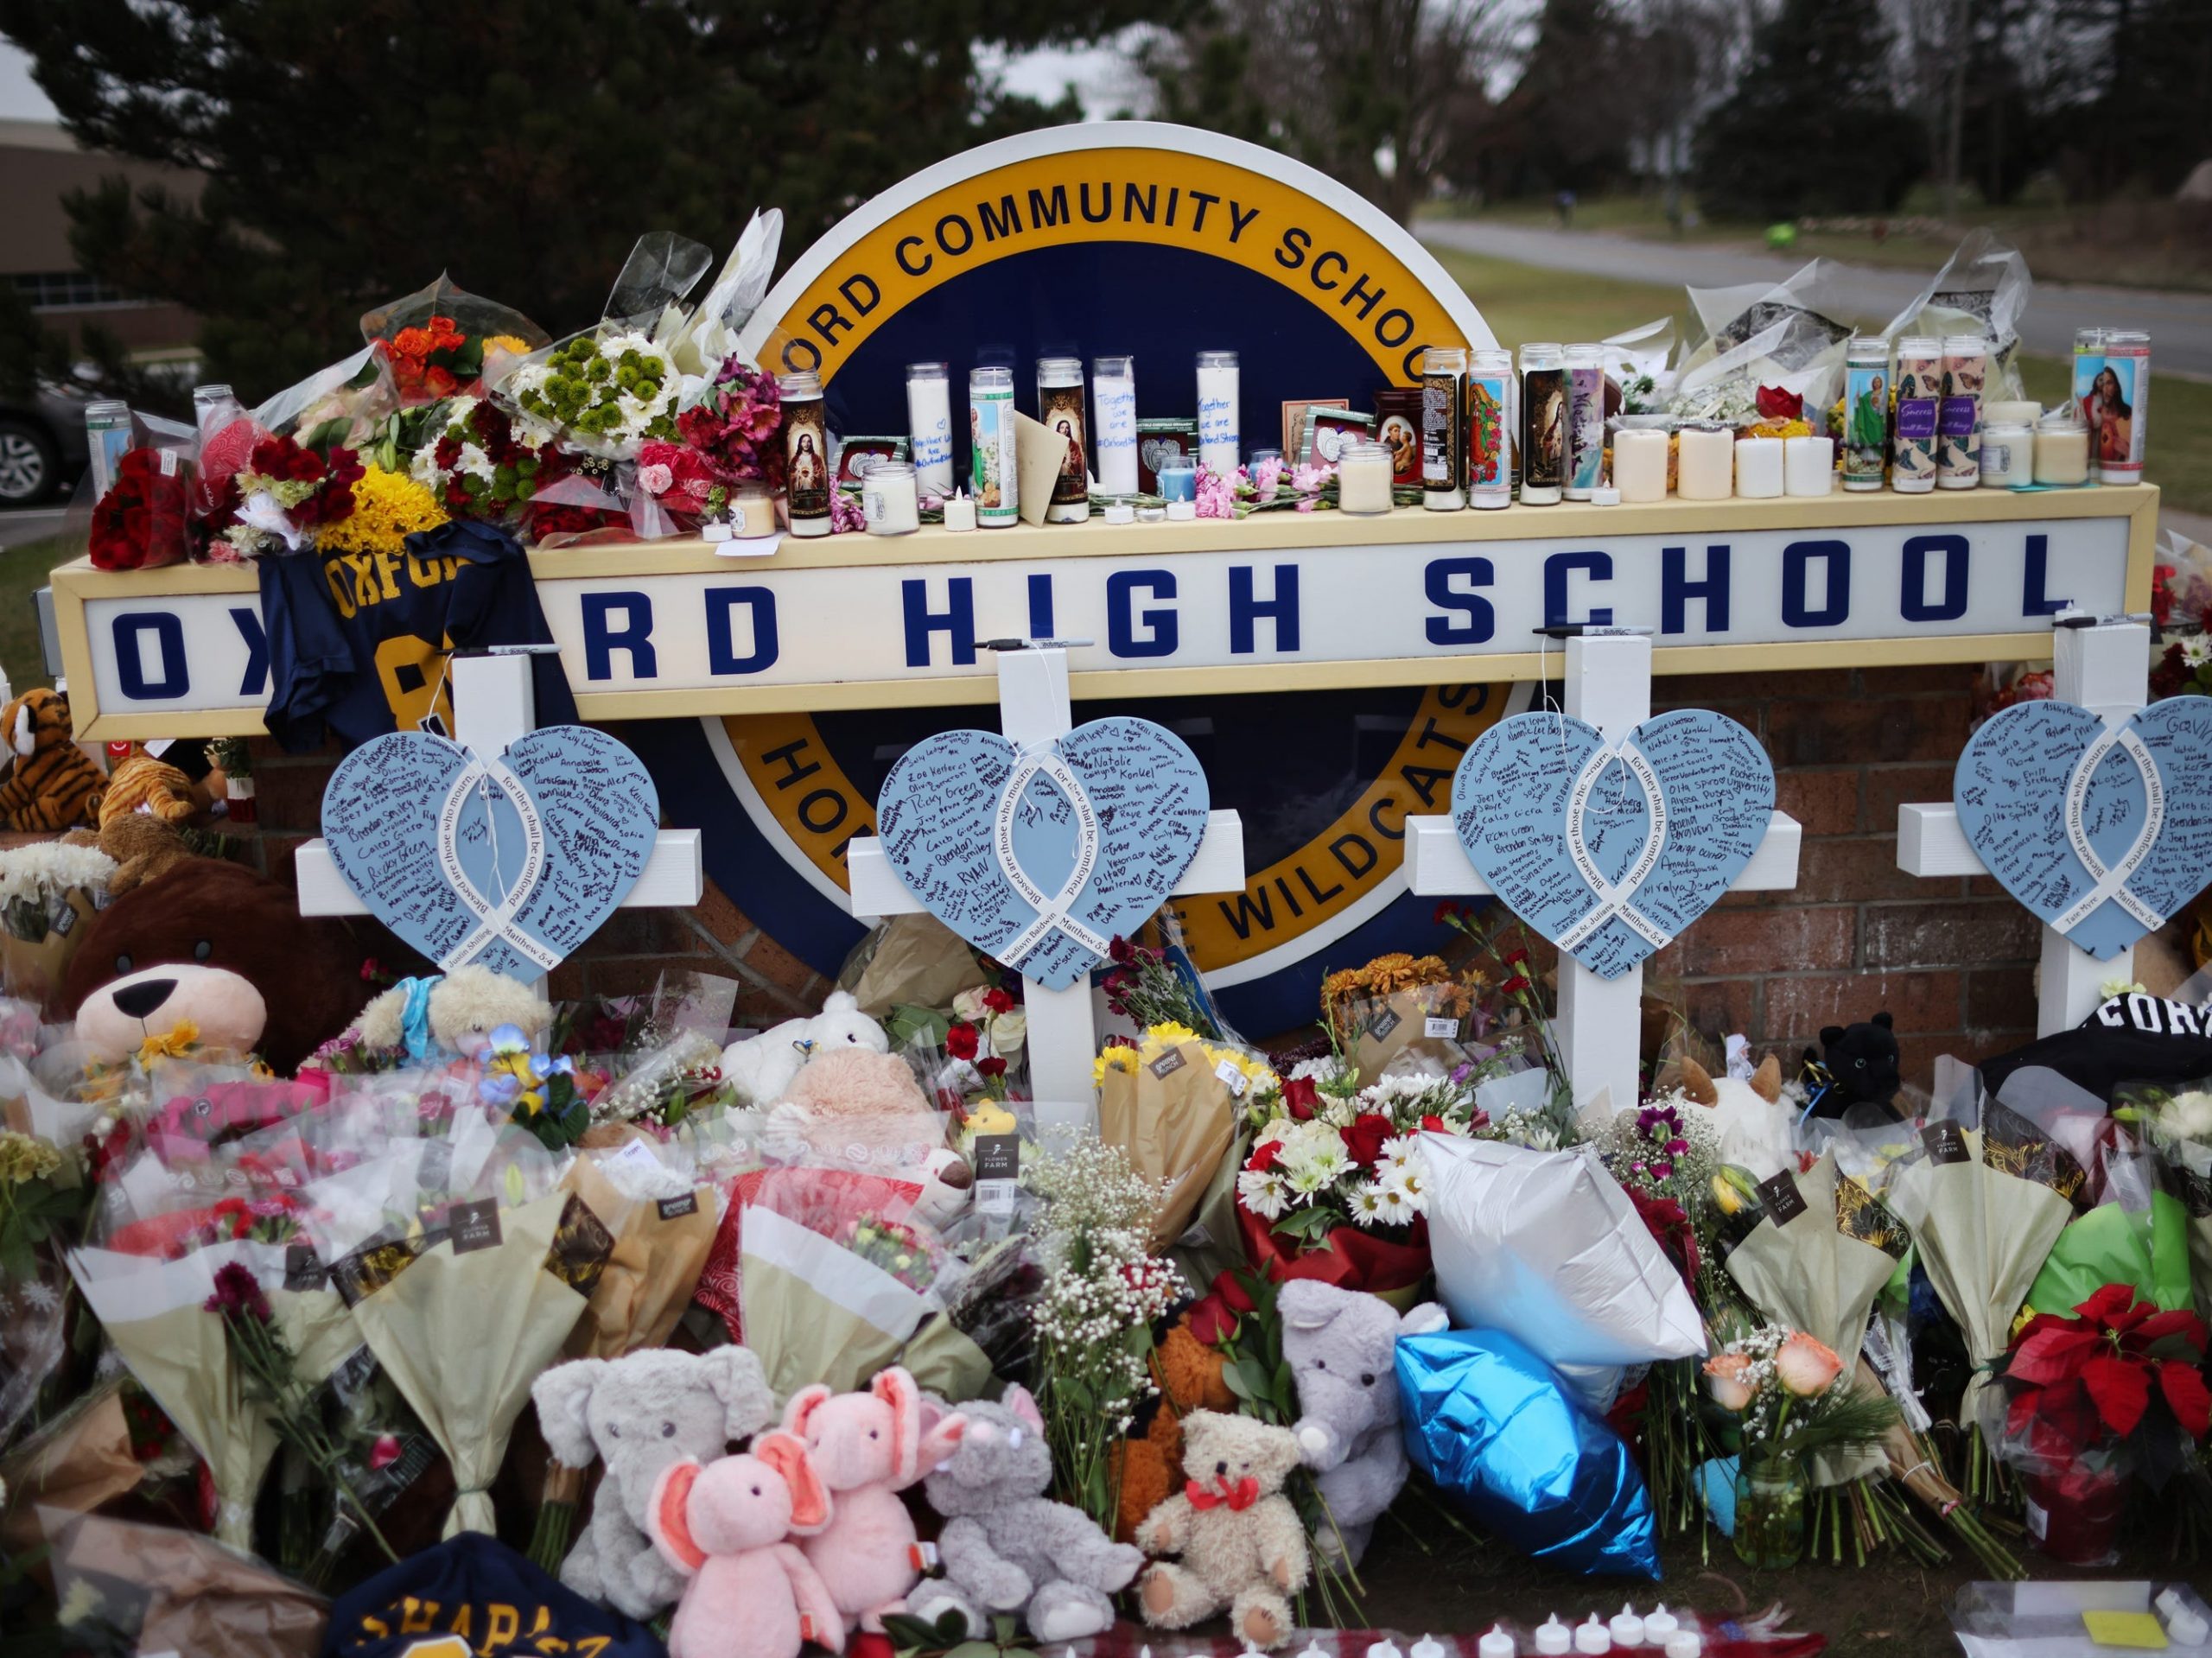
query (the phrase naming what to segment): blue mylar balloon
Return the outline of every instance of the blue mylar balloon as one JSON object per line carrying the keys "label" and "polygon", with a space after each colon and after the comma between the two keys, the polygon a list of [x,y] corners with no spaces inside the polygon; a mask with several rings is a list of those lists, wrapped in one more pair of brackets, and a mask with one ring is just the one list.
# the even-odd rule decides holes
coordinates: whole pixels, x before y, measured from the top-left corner
{"label": "blue mylar balloon", "polygon": [[1453,1331],[1400,1338],[1395,1359],[1408,1455],[1450,1499],[1500,1538],[1539,1560],[1584,1575],[1630,1574],[1660,1579],[1652,1508],[1645,1483],[1629,1447],[1610,1426],[1574,1401],[1553,1370],[1521,1342],[1496,1331]]}

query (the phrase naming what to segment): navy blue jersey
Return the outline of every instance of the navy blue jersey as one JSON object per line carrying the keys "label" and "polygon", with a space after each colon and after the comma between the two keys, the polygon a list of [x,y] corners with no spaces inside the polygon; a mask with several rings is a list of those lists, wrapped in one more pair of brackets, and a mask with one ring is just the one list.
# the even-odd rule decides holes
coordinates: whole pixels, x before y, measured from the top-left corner
{"label": "navy blue jersey", "polygon": [[[308,553],[265,556],[259,561],[263,617],[270,652],[270,697],[264,720],[272,735],[292,752],[311,752],[334,733],[347,748],[398,729],[454,734],[447,660],[456,648],[551,642],[524,552],[508,531],[472,520],[458,520],[407,537],[404,554]],[[541,726],[575,722],[577,714],[559,658],[550,653],[532,658],[537,721]]]}
{"label": "navy blue jersey", "polygon": [[322,1648],[323,1658],[664,1658],[664,1647],[648,1629],[625,1616],[588,1601],[490,1535],[464,1532],[388,1568],[334,1601]]}

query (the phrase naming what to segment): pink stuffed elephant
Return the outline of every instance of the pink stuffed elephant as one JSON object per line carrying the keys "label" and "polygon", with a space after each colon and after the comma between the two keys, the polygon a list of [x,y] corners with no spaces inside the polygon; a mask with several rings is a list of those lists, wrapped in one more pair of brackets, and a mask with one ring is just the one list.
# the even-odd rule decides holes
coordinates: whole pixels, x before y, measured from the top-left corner
{"label": "pink stuffed elephant", "polygon": [[647,1518],[652,1543],[690,1582],[677,1607],[667,1643],[671,1658],[797,1658],[807,1641],[842,1652],[846,1626],[829,1591],[799,1548],[785,1540],[790,1535],[818,1532],[831,1521],[831,1502],[802,1442],[788,1433],[771,1432],[758,1437],[750,1452],[721,1458],[705,1466],[688,1459],[670,1464],[656,1482]]}
{"label": "pink stuffed elephant", "polygon": [[964,1416],[931,1413],[910,1373],[893,1366],[876,1375],[868,1391],[837,1394],[818,1384],[800,1389],[786,1405],[783,1430],[803,1438],[812,1466],[836,1499],[836,1512],[827,1527],[804,1542],[804,1553],[842,1614],[867,1630],[880,1632],[883,1615],[906,1610],[905,1598],[922,1575],[919,1547],[912,1518],[897,1493],[917,1482],[951,1455],[966,1429]]}

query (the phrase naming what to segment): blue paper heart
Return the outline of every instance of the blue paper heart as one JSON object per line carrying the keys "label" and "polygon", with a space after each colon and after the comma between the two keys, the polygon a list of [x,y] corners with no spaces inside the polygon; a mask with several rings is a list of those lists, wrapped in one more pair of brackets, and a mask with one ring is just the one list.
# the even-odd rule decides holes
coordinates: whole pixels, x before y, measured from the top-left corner
{"label": "blue paper heart", "polygon": [[[1752,734],[1731,719],[1704,710],[1677,710],[1637,725],[1619,755],[1610,755],[1599,730],[1580,720],[1552,713],[1529,713],[1502,721],[1470,746],[1455,775],[1452,796],[1454,829],[1475,867],[1516,915],[1602,977],[1611,980],[1637,965],[1710,908],[1742,870],[1764,835],[1775,801],[1772,768]],[[1663,811],[1663,832],[1653,844],[1651,804],[1655,795]],[[1581,855],[1570,841],[1570,814],[1580,818]],[[1601,898],[1600,883],[1613,886],[1612,904]]]}
{"label": "blue paper heart", "polygon": [[[472,751],[443,737],[404,731],[372,739],[342,759],[326,786],[321,823],[334,867],[369,909],[405,942],[444,969],[474,962],[519,979],[534,980],[582,944],[621,901],[640,875],[653,848],[659,816],[657,791],[639,759],[614,738],[590,727],[562,725],[533,731],[507,747],[487,778]],[[489,929],[478,906],[486,903],[503,924]],[[514,792],[494,779],[504,767]]]}
{"label": "blue paper heart", "polygon": [[[2016,704],[1991,717],[1971,738],[1955,771],[1954,799],[1961,828],[1986,867],[2018,902],[2098,960],[2115,956],[2186,905],[2212,873],[2212,698],[2182,696],[2155,703],[2109,728],[2097,714],[2072,703],[2045,700]],[[2082,856],[2071,824],[2075,822],[2092,856],[2103,869],[2114,870],[2141,844],[2139,857],[2120,889],[2099,897],[2099,883]],[[2158,828],[2145,835],[2154,799],[2135,754],[2138,748],[2157,781]],[[2085,766],[2093,745],[2102,752]]]}
{"label": "blue paper heart", "polygon": [[[1132,934],[1157,910],[1196,854],[1206,827],[1210,796],[1204,771],[1186,744],[1158,725],[1128,716],[1091,721],[1028,755],[999,734],[970,729],[942,733],[917,743],[893,766],[878,797],[878,835],[896,873],[925,908],[975,947],[1051,988],[1066,988],[1094,969],[1112,937]],[[1039,918],[1074,880],[1087,848],[1090,870],[1064,908],[1068,927]],[[1048,774],[1061,765],[1078,798]],[[1083,833],[1084,803],[1096,824],[1095,835]]]}

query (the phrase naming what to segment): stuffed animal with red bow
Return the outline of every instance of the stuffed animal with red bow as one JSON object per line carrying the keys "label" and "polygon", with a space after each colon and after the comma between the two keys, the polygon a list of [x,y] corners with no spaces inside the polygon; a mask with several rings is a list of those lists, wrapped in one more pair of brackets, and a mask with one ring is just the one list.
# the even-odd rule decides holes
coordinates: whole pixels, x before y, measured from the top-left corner
{"label": "stuffed animal with red bow", "polygon": [[1281,1486],[1302,1458],[1292,1430],[1236,1414],[1198,1410],[1183,1418],[1185,1487],[1156,1507],[1138,1528],[1135,1541],[1149,1553],[1179,1555],[1177,1561],[1157,1561],[1142,1574],[1137,1588],[1145,1622],[1158,1629],[1186,1629],[1228,1608],[1233,1634],[1251,1648],[1271,1649],[1282,1644],[1294,1625],[1289,1598],[1306,1585],[1312,1569],[1306,1528]]}

